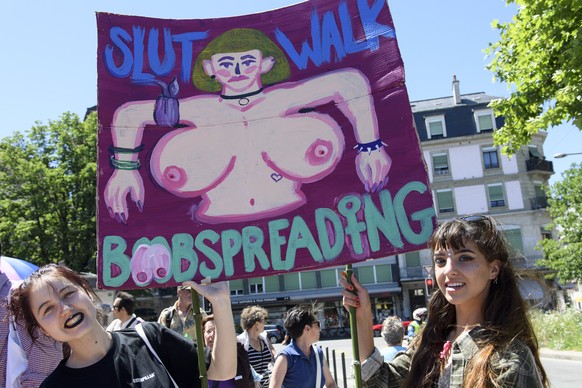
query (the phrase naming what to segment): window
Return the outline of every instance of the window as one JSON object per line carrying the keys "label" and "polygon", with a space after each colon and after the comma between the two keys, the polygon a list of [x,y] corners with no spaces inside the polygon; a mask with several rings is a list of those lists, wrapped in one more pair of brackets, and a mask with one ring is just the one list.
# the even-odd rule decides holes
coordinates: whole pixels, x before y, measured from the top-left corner
{"label": "window", "polygon": [[492,208],[497,207],[501,207],[505,206],[505,201],[504,197],[503,186],[500,184],[492,184],[494,185],[489,185],[487,186],[488,190],[490,206]]}
{"label": "window", "polygon": [[447,136],[444,115],[437,116],[425,117],[425,122],[427,130],[427,135],[429,139],[438,138],[442,138]]}
{"label": "window", "polygon": [[264,277],[264,281],[265,287],[266,292],[277,292],[281,291],[279,276],[280,275],[275,275],[271,276]]}
{"label": "window", "polygon": [[432,156],[433,162],[434,175],[436,176],[449,175],[448,155],[445,153],[441,154],[435,154]]}
{"label": "window", "polygon": [[513,249],[518,252],[523,253],[523,247],[522,234],[520,228],[515,228],[517,229],[507,229],[503,231],[504,234],[508,242]]}
{"label": "window", "polygon": [[322,288],[323,287],[337,287],[337,281],[338,277],[337,276],[336,269],[326,269],[320,271]]}
{"label": "window", "polygon": [[552,239],[552,234],[551,230],[546,229],[547,227],[548,226],[543,226],[539,228],[542,236],[542,239]]}
{"label": "window", "polygon": [[487,169],[499,168],[499,161],[498,157],[497,148],[493,147],[489,147],[487,148],[483,148],[482,153],[483,151],[483,158],[484,168]]}
{"label": "window", "polygon": [[243,280],[241,279],[236,279],[238,280],[233,280],[229,281],[230,296],[231,295],[243,295],[244,293]]}
{"label": "window", "polygon": [[409,252],[405,254],[406,266],[409,267],[419,267],[420,265],[420,254],[419,250],[414,252]]}
{"label": "window", "polygon": [[287,273],[289,274],[284,274],[285,284],[285,290],[288,291],[295,290],[299,290],[300,288],[299,277],[299,273]]}
{"label": "window", "polygon": [[367,266],[363,267],[358,267],[357,272],[358,270],[357,276],[360,283],[365,284],[374,284],[375,282],[374,271],[374,267],[372,266]]}
{"label": "window", "polygon": [[249,279],[249,293],[251,294],[255,294],[264,293],[263,277],[259,277],[257,278],[253,278]]}
{"label": "window", "polygon": [[474,116],[477,128],[477,132],[491,131],[496,129],[495,124],[495,120],[493,112],[490,110],[479,110],[474,112]]}
{"label": "window", "polygon": [[316,278],[316,274],[315,271],[310,271],[306,272],[302,272],[300,275],[301,279],[301,289],[312,289],[317,288]]}
{"label": "window", "polygon": [[389,264],[382,264],[380,265],[376,265],[375,267],[376,277],[377,283],[385,283],[392,282],[392,266]]}
{"label": "window", "polygon": [[439,213],[447,213],[454,212],[454,210],[452,190],[438,190],[436,194],[437,194],[437,198],[438,210]]}

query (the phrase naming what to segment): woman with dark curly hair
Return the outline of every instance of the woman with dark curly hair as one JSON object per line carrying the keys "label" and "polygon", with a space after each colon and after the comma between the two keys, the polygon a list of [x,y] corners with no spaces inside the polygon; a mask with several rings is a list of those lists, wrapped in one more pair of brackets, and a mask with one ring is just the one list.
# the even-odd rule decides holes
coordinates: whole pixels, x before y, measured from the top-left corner
{"label": "woman with dark curly hair", "polygon": [[426,325],[405,352],[400,354],[391,363],[385,363],[373,342],[371,305],[367,290],[360,284],[355,276],[351,279],[351,285],[344,277],[339,281],[343,287],[343,302],[345,307],[355,307],[358,326],[359,353],[362,363],[362,379],[370,387],[545,387],[549,384],[539,357],[537,341],[527,314],[527,306],[518,289],[517,276],[511,262],[509,245],[493,218],[482,215],[472,215],[445,222],[436,230],[428,244],[432,250],[436,279],[438,287],[430,298]]}

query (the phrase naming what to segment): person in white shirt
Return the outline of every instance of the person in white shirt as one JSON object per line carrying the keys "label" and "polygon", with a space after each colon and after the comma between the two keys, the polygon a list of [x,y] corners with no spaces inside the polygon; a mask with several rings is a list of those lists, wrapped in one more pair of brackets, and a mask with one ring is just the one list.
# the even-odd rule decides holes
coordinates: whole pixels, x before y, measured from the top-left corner
{"label": "person in white shirt", "polygon": [[119,291],[113,304],[113,312],[115,319],[108,326],[106,330],[110,332],[124,329],[133,328],[139,323],[143,322],[144,320],[138,317],[133,313],[135,304],[135,300],[132,295],[123,291]]}

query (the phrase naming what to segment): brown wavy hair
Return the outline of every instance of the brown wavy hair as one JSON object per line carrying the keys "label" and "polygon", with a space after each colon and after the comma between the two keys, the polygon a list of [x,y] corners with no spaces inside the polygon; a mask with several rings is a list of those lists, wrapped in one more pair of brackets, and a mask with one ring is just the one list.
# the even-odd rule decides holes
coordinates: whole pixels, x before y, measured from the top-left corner
{"label": "brown wavy hair", "polygon": [[[513,267],[510,247],[504,235],[493,218],[482,215],[475,215],[452,220],[444,223],[433,234],[428,244],[433,251],[444,247],[457,250],[465,246],[468,241],[473,241],[489,262],[500,261],[500,270],[496,282],[491,282],[489,293],[484,304],[483,321],[480,325],[482,331],[476,340],[479,351],[468,361],[463,384],[467,387],[495,387],[497,376],[491,361],[492,355],[505,350],[516,340],[522,341],[532,352],[544,386],[548,386],[547,377],[540,360],[537,340],[531,324],[527,316],[527,306],[519,291],[517,281],[518,275]],[[429,300],[428,309],[428,320],[420,335],[411,346],[416,347],[410,370],[403,386],[408,387],[432,386],[437,383],[445,361],[440,358],[440,353],[450,331],[455,328],[456,320],[455,306],[449,303],[438,287]]]}
{"label": "brown wavy hair", "polygon": [[[30,300],[32,287],[38,284],[42,285],[49,284],[50,279],[59,278],[63,278],[67,280],[84,291],[93,299],[94,303],[100,302],[99,298],[95,293],[86,279],[76,272],[63,265],[49,264],[40,268],[33,273],[16,288],[12,290],[11,294],[9,307],[11,316],[20,324],[24,324],[28,333],[33,341],[37,341],[42,330],[32,311]],[[100,314],[99,308],[96,314]]]}

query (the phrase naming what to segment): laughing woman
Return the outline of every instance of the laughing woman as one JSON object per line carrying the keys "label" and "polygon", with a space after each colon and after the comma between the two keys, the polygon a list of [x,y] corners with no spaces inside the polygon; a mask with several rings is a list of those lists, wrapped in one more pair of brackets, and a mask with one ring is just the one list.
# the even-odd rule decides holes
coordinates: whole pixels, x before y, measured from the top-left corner
{"label": "laughing woman", "polygon": [[352,276],[352,285],[342,278],[344,307],[356,307],[360,359],[365,360],[362,365],[362,380],[370,387],[548,387],[548,382],[539,358],[537,341],[526,313],[526,305],[519,292],[507,242],[493,218],[476,214],[443,223],[428,241],[433,253],[433,261],[438,288],[430,298],[426,325],[407,350],[389,363],[385,363],[379,351],[374,348],[372,328],[372,312],[368,291]]}
{"label": "laughing woman", "polygon": [[[98,299],[87,282],[77,273],[63,266],[51,264],[38,269],[11,294],[11,314],[27,324],[27,329],[32,335],[38,327],[55,340],[70,345],[70,356],[62,361],[57,368],[43,383],[40,387],[87,387],[200,387],[197,352],[195,343],[156,323],[142,323],[147,338],[163,364],[158,362],[138,333],[132,329],[108,333],[99,323],[94,302]],[[193,282],[184,282],[212,302],[216,318],[216,336],[207,378],[215,380],[227,380],[234,377],[236,369],[236,357],[231,356],[236,352],[234,326],[230,304],[229,290],[226,282],[201,286]]]}

